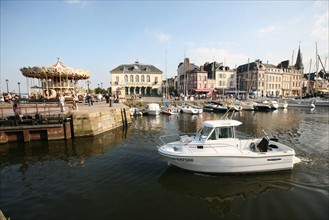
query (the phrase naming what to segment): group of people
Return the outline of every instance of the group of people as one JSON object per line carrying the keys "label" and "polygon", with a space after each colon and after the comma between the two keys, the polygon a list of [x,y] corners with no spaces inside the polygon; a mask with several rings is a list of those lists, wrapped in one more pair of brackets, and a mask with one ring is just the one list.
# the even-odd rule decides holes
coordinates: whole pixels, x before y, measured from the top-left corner
{"label": "group of people", "polygon": [[13,95],[9,93],[5,94],[3,94],[4,100],[6,102],[12,104],[13,110],[15,117],[16,124],[18,121],[22,121],[22,117],[21,108],[20,104],[21,104],[19,95]]}

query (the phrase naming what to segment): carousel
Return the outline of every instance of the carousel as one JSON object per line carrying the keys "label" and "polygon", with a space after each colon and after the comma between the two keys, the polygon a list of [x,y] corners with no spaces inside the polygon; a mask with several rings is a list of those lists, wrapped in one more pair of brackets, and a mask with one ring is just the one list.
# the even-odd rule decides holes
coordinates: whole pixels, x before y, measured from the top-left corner
{"label": "carousel", "polygon": [[31,99],[40,99],[53,100],[57,98],[59,94],[63,94],[66,100],[72,100],[77,99],[85,93],[85,89],[84,86],[79,86],[78,83],[79,80],[86,80],[90,78],[90,73],[81,69],[74,69],[63,64],[58,57],[56,63],[48,67],[43,66],[41,67],[36,66],[34,67],[24,67],[20,69],[22,73],[27,79],[28,94]]}

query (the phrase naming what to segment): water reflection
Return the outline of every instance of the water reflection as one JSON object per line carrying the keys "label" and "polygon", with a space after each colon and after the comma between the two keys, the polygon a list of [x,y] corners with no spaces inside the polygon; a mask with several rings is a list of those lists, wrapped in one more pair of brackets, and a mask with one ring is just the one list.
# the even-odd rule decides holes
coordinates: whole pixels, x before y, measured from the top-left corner
{"label": "water reflection", "polygon": [[205,203],[211,212],[224,216],[232,212],[234,206],[233,204],[236,199],[245,200],[251,197],[254,198],[258,197],[272,191],[293,191],[294,187],[291,183],[292,177],[292,173],[288,171],[263,174],[227,175],[213,175],[193,173],[171,166],[169,166],[167,170],[159,177],[159,182],[166,190],[175,192],[183,195],[187,195],[197,199],[199,199]]}
{"label": "water reflection", "polygon": [[24,173],[26,172],[29,166],[38,162],[43,162],[51,160],[56,160],[65,161],[68,166],[84,166],[86,157],[97,156],[103,154],[112,148],[116,147],[121,140],[129,138],[131,135],[131,127],[120,127],[122,128],[115,129],[96,136],[98,138],[90,137],[80,138],[76,139],[64,140],[42,141],[35,141],[24,143],[17,142],[11,143],[7,143],[1,146],[0,156],[1,164],[1,168],[13,164],[21,164],[20,170]]}

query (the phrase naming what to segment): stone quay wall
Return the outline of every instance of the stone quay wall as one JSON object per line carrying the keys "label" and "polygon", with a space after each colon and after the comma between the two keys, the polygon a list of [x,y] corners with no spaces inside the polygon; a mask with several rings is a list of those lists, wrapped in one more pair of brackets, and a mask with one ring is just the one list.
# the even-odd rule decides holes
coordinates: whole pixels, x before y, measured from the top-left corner
{"label": "stone quay wall", "polygon": [[108,108],[106,109],[100,109],[99,111],[73,112],[72,115],[73,136],[76,137],[94,136],[99,134],[131,123],[131,117],[130,113],[129,108]]}

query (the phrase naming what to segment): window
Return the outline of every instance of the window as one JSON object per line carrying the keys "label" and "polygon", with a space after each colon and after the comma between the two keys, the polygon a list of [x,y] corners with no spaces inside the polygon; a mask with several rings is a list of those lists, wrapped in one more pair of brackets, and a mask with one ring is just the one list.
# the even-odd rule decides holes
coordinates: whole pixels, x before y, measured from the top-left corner
{"label": "window", "polygon": [[225,127],[221,128],[216,128],[216,132],[218,133],[218,138],[233,138],[233,136],[232,127]]}
{"label": "window", "polygon": [[206,136],[207,137],[210,133],[212,130],[212,128],[208,127],[203,127],[203,128],[200,132],[201,136]]}
{"label": "window", "polygon": [[124,81],[127,82],[128,82],[128,76],[126,74],[124,77]]}
{"label": "window", "polygon": [[150,76],[148,74],[146,77],[146,82],[150,82]]}
{"label": "window", "polygon": [[145,76],[143,74],[141,77],[141,82],[145,82]]}
{"label": "window", "polygon": [[130,75],[130,82],[134,82],[133,77],[133,75]]}
{"label": "window", "polygon": [[158,77],[155,77],[155,83],[158,83]]}
{"label": "window", "polygon": [[119,77],[117,75],[116,80],[117,84],[119,81]]}
{"label": "window", "polygon": [[136,75],[135,78],[135,82],[139,82],[139,75]]}

